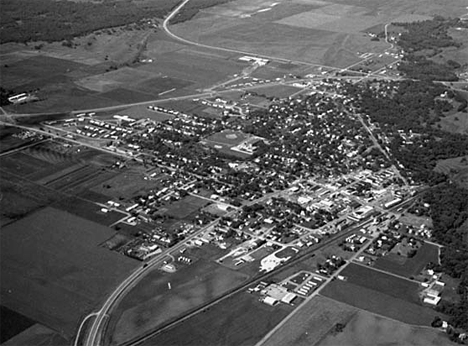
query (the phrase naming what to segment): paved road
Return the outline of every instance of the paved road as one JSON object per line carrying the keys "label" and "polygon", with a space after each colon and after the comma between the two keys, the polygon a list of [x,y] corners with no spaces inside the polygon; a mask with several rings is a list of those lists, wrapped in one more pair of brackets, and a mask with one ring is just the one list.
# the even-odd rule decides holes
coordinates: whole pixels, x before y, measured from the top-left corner
{"label": "paved road", "polygon": [[[96,316],[85,342],[84,345],[89,346],[100,345],[102,328],[110,310],[120,297],[124,296],[130,289],[148,273],[163,264],[165,257],[187,246],[186,243],[192,240],[208,229],[216,224],[220,220],[217,219],[191,235],[183,241],[165,250],[156,257],[150,260],[138,268],[114,290],[114,292],[108,297],[103,306],[98,312],[95,312],[86,317],[87,318],[91,315]],[[81,335],[77,335],[76,339],[77,341]]]}
{"label": "paved road", "polygon": [[[171,37],[181,42],[199,47],[204,48],[238,54],[247,55],[253,55],[258,57],[282,62],[287,63],[292,63],[316,67],[323,67],[328,68],[334,70],[340,70],[345,71],[348,67],[343,69],[337,68],[337,67],[297,60],[293,60],[272,56],[267,55],[259,54],[255,52],[251,52],[234,49],[215,46],[210,45],[192,41],[179,36],[169,30],[168,26],[170,21],[179,11],[183,7],[191,0],[186,0],[175,8],[173,12],[164,20],[163,24],[163,28],[166,33]],[[364,61],[368,59],[364,59]],[[361,63],[362,61],[358,62]]]}
{"label": "paved road", "polygon": [[285,318],[277,325],[256,344],[256,346],[261,346],[276,332],[284,325],[296,314],[307,304],[315,297],[319,294],[322,289],[333,280],[335,280],[346,267],[355,259],[362,254],[363,251],[365,251],[379,235],[378,231],[369,242],[358,251],[341,267],[333,274],[317,289],[309,296],[295,309]]}

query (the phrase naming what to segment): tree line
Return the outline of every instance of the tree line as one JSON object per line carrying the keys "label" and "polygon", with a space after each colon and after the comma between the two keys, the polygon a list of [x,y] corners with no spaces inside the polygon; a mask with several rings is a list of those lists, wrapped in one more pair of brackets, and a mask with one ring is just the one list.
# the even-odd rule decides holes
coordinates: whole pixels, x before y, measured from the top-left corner
{"label": "tree line", "polygon": [[97,30],[131,24],[149,18],[157,17],[162,18],[177,4],[179,0],[156,0],[152,2],[121,1],[107,0],[100,2],[87,2],[40,0],[0,0],[0,23],[0,43],[15,42],[45,41],[50,42],[66,40],[70,40],[75,37],[85,35]]}

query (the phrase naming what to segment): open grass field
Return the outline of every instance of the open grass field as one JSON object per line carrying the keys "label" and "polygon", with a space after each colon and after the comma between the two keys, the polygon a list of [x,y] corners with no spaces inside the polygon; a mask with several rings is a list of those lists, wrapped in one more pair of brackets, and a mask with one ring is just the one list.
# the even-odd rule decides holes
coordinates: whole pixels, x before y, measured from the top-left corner
{"label": "open grass field", "polygon": [[[358,285],[347,281],[336,280],[325,286],[321,293],[325,296],[361,309],[365,310],[409,324],[425,326],[429,326],[435,316],[440,314],[433,310],[415,303],[410,302],[406,299],[400,298]],[[390,286],[387,290],[391,290]]]}
{"label": "open grass field", "polygon": [[31,139],[21,139],[15,136],[22,133],[22,130],[16,128],[0,126],[0,138],[1,144],[0,149],[0,153],[4,153],[17,148],[24,146],[29,145],[33,143]]}
{"label": "open grass field", "polygon": [[116,284],[125,278],[138,262],[97,246],[115,234],[112,230],[68,213],[51,208],[45,208],[3,228],[0,234],[1,257],[0,266],[2,275],[1,296],[3,305],[55,330],[68,339],[72,337],[80,318],[105,297]]}
{"label": "open grass field", "polygon": [[145,180],[144,172],[138,169],[131,168],[127,168],[117,175],[99,184],[92,188],[92,191],[108,196],[111,199],[129,199],[150,189],[158,189],[160,185],[157,180]]}
{"label": "open grass field", "polygon": [[[429,262],[437,264],[438,262],[438,255],[439,251],[437,246],[425,243],[420,248],[415,256],[411,258],[402,257],[395,254],[391,254],[377,259],[374,264],[375,268],[406,277],[413,277],[419,274]],[[403,263],[399,263],[399,258],[403,259]]]}
{"label": "open grass field", "polygon": [[[199,260],[192,265],[184,267],[173,274],[164,273],[157,271],[150,274],[140,281],[122,301],[112,318],[110,324],[112,332],[111,344],[115,345],[137,336],[170,320],[187,311],[203,304],[245,281],[247,276],[228,269],[213,262]],[[168,282],[171,282],[172,289],[168,290]]]}
{"label": "open grass field", "polygon": [[48,83],[52,77],[58,78],[65,77],[65,73],[85,67],[85,65],[67,60],[54,58],[42,55],[38,55],[17,61],[2,67],[2,86],[19,92],[25,89],[28,90],[28,86],[34,83],[38,87],[42,87]]}
{"label": "open grass field", "polygon": [[346,324],[358,311],[353,307],[319,295],[315,297],[304,306],[269,338],[265,342],[264,346],[282,346],[286,345],[305,346],[315,345],[320,340],[326,336],[334,327],[338,323]]}
{"label": "open grass field", "polygon": [[123,114],[127,115],[132,118],[137,119],[144,119],[148,118],[154,121],[158,122],[162,122],[166,120],[174,118],[174,116],[170,114],[159,112],[152,111],[148,109],[148,106],[135,106],[119,111],[119,114]]}
{"label": "open grass field", "polygon": [[463,156],[465,157],[452,158],[438,161],[436,167],[433,169],[437,172],[443,173],[449,175],[451,178],[453,180],[460,184],[461,186],[468,187],[468,156]]}
{"label": "open grass field", "polygon": [[174,31],[181,36],[196,42],[244,51],[253,54],[260,54],[290,60],[295,60],[338,67],[344,67],[360,60],[358,56],[364,52],[380,52],[389,47],[384,41],[374,42],[364,33],[369,28],[389,23],[395,20],[406,20],[401,16],[411,14],[415,20],[438,14],[455,17],[465,6],[462,0],[457,0],[448,7],[428,0],[420,0],[409,2],[400,0],[390,3],[383,1],[341,1],[337,0],[327,1],[268,1],[260,0],[254,1],[238,0],[203,10],[190,21],[173,26]]}
{"label": "open grass field", "polygon": [[0,156],[0,166],[12,173],[22,177],[27,177],[35,174],[39,171],[43,170],[50,167],[51,165],[50,163],[40,159],[34,157],[27,154],[23,151],[18,151],[10,155]]}
{"label": "open grass field", "polygon": [[194,83],[193,88],[211,85],[241,71],[245,66],[240,62],[226,58],[224,59],[199,54],[195,54],[190,50],[185,49],[180,51],[161,54],[154,57],[155,62],[142,65],[136,68],[142,72],[154,74],[159,74],[163,76],[169,76],[178,80],[188,81]]}
{"label": "open grass field", "polygon": [[0,179],[0,188],[2,195],[0,202],[1,225],[3,226],[28,214],[36,210],[52,203],[65,197],[65,196],[54,191],[33,183],[7,171],[3,170],[3,166],[0,166],[0,172],[2,179]]}
{"label": "open grass field", "polygon": [[456,112],[456,113],[446,116],[441,119],[436,126],[440,125],[441,129],[452,133],[456,133],[467,134],[468,132],[468,113]]}
{"label": "open grass field", "polygon": [[56,208],[85,219],[105,226],[109,226],[126,216],[126,214],[114,211],[110,211],[106,213],[103,213],[100,211],[101,207],[90,201],[80,198],[74,197],[70,197],[61,200],[51,205]]}
{"label": "open grass field", "polygon": [[164,214],[172,217],[176,219],[182,219],[186,218],[191,214],[199,210],[205,206],[210,203],[209,201],[204,199],[193,196],[188,196],[186,197],[167,206],[166,205],[167,210]]}
{"label": "open grass field", "polygon": [[227,145],[231,147],[235,146],[239,144],[248,138],[248,136],[241,132],[229,130],[226,130],[221,132],[212,135],[206,138],[206,140],[214,143]]}
{"label": "open grass field", "polygon": [[221,132],[214,134],[208,137],[203,141],[206,145],[215,149],[221,152],[232,156],[236,156],[242,158],[248,157],[250,155],[234,150],[230,149],[241,143],[249,137],[242,132],[229,130],[226,130]]}
{"label": "open grass field", "polygon": [[282,304],[272,307],[258,301],[258,296],[249,294],[245,292],[240,292],[203,312],[202,312],[171,329],[143,343],[144,346],[157,345],[173,346],[214,345],[221,346],[226,345],[254,345],[270,330],[292,311],[292,307]]}
{"label": "open grass field", "polygon": [[398,299],[402,299],[412,303],[419,303],[420,300],[418,294],[419,284],[415,282],[396,277],[392,275],[377,271],[365,266],[352,263],[348,267],[343,270],[341,274],[347,278],[347,282],[378,291]]}
{"label": "open grass field", "polygon": [[315,345],[318,346],[376,346],[399,345],[424,346],[442,346],[455,345],[450,342],[446,334],[429,327],[418,327],[412,326],[369,313],[365,311],[359,311],[347,324],[343,332],[330,334]]}
{"label": "open grass field", "polygon": [[268,97],[272,97],[285,98],[301,90],[301,89],[296,87],[285,85],[277,85],[275,86],[268,86],[260,88],[253,89],[250,91],[253,91],[261,95],[264,95]]}

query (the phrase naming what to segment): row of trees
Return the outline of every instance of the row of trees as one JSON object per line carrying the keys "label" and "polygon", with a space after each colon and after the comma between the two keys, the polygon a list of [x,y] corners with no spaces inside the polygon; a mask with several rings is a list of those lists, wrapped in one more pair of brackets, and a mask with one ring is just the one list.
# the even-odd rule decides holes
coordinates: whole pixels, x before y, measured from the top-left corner
{"label": "row of trees", "polygon": [[441,270],[451,276],[460,280],[457,290],[459,296],[459,300],[450,302],[442,301],[438,308],[439,311],[450,316],[449,322],[453,327],[468,330],[468,189],[464,189],[454,184],[448,182],[432,188],[424,195],[424,201],[430,204],[430,209],[431,215],[434,225],[434,231],[433,235],[437,241],[444,246],[441,251]]}
{"label": "row of trees", "polygon": [[12,91],[5,89],[1,87],[0,88],[0,106],[2,106],[10,104],[9,100],[8,102],[8,96],[9,98],[12,94]]}

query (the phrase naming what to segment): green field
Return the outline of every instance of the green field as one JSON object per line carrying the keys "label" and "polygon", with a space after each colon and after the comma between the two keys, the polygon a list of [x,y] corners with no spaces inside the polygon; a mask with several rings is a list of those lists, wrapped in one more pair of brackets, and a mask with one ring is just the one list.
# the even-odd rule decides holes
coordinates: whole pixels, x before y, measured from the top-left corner
{"label": "green field", "polygon": [[218,144],[223,144],[232,147],[237,145],[244,141],[244,140],[248,138],[244,133],[237,131],[226,130],[221,132],[212,135],[206,138],[206,141],[212,142]]}
{"label": "green field", "polygon": [[55,330],[68,339],[72,338],[80,319],[89,312],[120,282],[125,278],[138,263],[126,257],[98,247],[103,242],[114,234],[112,230],[68,213],[51,208],[45,208],[3,228],[0,234],[1,257],[0,266],[2,275],[1,298],[3,305]]}
{"label": "green field", "polygon": [[[182,266],[176,273],[172,274],[155,271],[144,278],[127,294],[118,307],[110,322],[111,345],[115,345],[124,342],[165,323],[190,310],[205,303],[240,284],[247,279],[246,275],[228,269],[213,262],[199,260],[193,264],[186,267]],[[170,281],[171,289],[167,288]]]}
{"label": "green field", "polygon": [[182,219],[186,218],[191,214],[199,210],[211,202],[204,199],[198,197],[192,196],[188,196],[180,200],[175,202],[167,206],[167,212],[163,213],[177,219]]}
{"label": "green field", "polygon": [[239,292],[231,297],[185,321],[175,327],[156,336],[141,344],[145,346],[162,345],[168,346],[171,345],[175,346],[212,345],[222,346],[225,345],[254,345],[270,330],[292,311],[292,307],[283,304],[272,307],[258,301],[258,296],[252,295],[245,292]]}
{"label": "green field", "polygon": [[[419,274],[429,262],[438,263],[438,247],[428,243],[422,245],[415,256],[411,258],[402,257],[395,254],[390,254],[384,257],[380,257],[375,261],[374,266],[375,268],[379,269],[402,276],[409,277],[415,276]],[[398,259],[404,258],[403,263],[399,263]]]}
{"label": "green field", "polygon": [[130,167],[122,170],[120,174],[105,181],[95,186],[92,190],[96,192],[107,196],[111,199],[129,199],[141,193],[143,193],[149,189],[158,189],[161,184],[156,180],[144,180],[145,175],[144,171],[139,169]]}
{"label": "green field", "polygon": [[415,282],[396,277],[392,275],[383,273],[364,266],[352,263],[342,271],[341,275],[347,277],[347,282],[353,284],[373,290],[377,291],[395,298],[405,300],[412,303],[419,303],[420,301],[418,294],[419,284]]}
{"label": "green field", "polygon": [[385,318],[363,311],[359,311],[346,325],[343,332],[330,334],[318,343],[317,346],[376,346],[399,345],[426,346],[437,346],[456,345],[449,341],[448,336],[439,331],[429,327],[416,327],[412,326]]}
{"label": "green field", "polygon": [[357,309],[350,306],[322,296],[316,296],[292,316],[286,323],[267,339],[265,346],[282,346],[286,345],[305,346],[313,345],[327,335],[334,327],[338,323],[346,324],[351,317],[356,313]]}
{"label": "green field", "polygon": [[301,90],[301,89],[292,86],[284,85],[278,85],[274,86],[268,86],[260,88],[253,89],[250,91],[254,91],[260,95],[264,95],[268,97],[272,97],[285,98]]}
{"label": "green field", "polygon": [[360,60],[359,55],[365,52],[379,53],[390,46],[383,41],[374,42],[364,33],[370,28],[381,26],[396,20],[407,20],[410,13],[412,21],[430,17],[434,15],[457,16],[465,9],[466,5],[463,0],[457,0],[446,6],[427,0],[416,0],[409,3],[403,0],[393,1],[391,4],[383,0],[375,1],[368,0],[364,1],[305,1],[301,0],[285,1],[277,1],[274,7],[273,2],[261,0],[237,0],[201,11],[190,21],[172,26],[175,33],[187,39],[205,44],[243,51],[252,54],[260,54],[290,60],[339,67],[348,66]]}
{"label": "green field", "polygon": [[[440,314],[429,308],[420,305],[416,303],[412,303],[405,299],[399,298],[346,281],[336,280],[325,286],[321,293],[325,296],[361,309],[365,310],[409,324],[427,326],[432,322],[435,316]],[[391,286],[386,290],[391,291]]]}
{"label": "green field", "polygon": [[0,179],[0,186],[2,194],[0,205],[1,225],[3,226],[15,220],[19,219],[32,212],[39,209],[65,197],[63,195],[54,191],[33,183],[17,176],[3,169],[3,166],[0,167],[0,172],[2,179]]}

